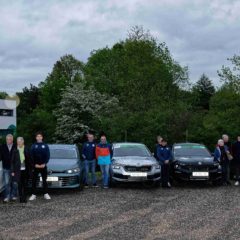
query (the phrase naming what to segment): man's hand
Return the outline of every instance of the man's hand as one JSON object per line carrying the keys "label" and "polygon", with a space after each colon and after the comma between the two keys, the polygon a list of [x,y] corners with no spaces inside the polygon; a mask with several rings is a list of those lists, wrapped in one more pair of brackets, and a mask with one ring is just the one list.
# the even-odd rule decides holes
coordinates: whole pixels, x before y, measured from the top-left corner
{"label": "man's hand", "polygon": [[165,160],[164,163],[167,164],[169,163],[169,160]]}
{"label": "man's hand", "polygon": [[42,167],[40,168],[43,168],[47,165],[44,164],[39,165]]}
{"label": "man's hand", "polygon": [[13,171],[11,175],[14,177],[15,175],[15,173]]}
{"label": "man's hand", "polygon": [[42,168],[40,166],[42,165],[36,164],[35,163],[35,168]]}

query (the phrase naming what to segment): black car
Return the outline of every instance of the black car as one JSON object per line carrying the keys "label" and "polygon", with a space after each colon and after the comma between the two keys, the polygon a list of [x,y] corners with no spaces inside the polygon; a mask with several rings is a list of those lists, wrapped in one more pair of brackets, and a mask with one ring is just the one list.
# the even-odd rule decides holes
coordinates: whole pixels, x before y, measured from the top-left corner
{"label": "black car", "polygon": [[189,143],[177,143],[179,144],[174,144],[172,150],[173,158],[171,166],[172,175],[173,179],[178,180],[178,179],[183,180],[189,181],[194,180],[203,180],[207,181],[218,182],[221,178],[222,171],[220,166],[218,162],[214,161],[214,159],[207,148],[203,144]]}

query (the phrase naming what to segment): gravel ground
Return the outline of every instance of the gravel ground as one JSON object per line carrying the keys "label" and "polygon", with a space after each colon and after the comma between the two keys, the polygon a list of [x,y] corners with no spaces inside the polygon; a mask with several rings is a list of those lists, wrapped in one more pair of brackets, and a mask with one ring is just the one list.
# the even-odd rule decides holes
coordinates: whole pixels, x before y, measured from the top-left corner
{"label": "gravel ground", "polygon": [[190,184],[192,185],[174,187],[170,190],[160,188],[152,189],[147,189],[139,185],[125,185],[117,188],[105,190],[99,189],[86,189],[81,192],[74,190],[55,190],[50,192],[52,197],[52,201],[45,201],[41,195],[35,202],[26,204],[14,203],[4,204],[0,202],[0,239],[69,239],[73,240],[78,239],[107,239],[111,240],[118,239],[126,239],[130,240],[139,239],[215,239],[240,239],[240,188],[234,187],[215,187],[203,184]]}

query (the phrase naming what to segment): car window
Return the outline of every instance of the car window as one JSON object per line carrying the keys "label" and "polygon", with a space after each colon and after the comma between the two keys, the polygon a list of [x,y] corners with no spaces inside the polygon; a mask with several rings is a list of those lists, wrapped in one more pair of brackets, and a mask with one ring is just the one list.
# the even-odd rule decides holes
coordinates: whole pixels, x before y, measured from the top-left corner
{"label": "car window", "polygon": [[211,155],[206,147],[202,145],[178,145],[174,146],[174,155],[178,157],[182,157],[180,156],[187,157],[195,157],[200,156],[207,157],[211,157]]}
{"label": "car window", "polygon": [[114,147],[114,154],[112,154],[116,157],[134,156],[148,157],[152,155],[150,154],[149,150],[145,147],[147,146],[141,145],[140,144],[138,145],[125,144],[119,145],[121,144],[116,144]]}
{"label": "car window", "polygon": [[77,154],[75,149],[50,149],[50,158],[53,159],[75,159],[77,158]]}

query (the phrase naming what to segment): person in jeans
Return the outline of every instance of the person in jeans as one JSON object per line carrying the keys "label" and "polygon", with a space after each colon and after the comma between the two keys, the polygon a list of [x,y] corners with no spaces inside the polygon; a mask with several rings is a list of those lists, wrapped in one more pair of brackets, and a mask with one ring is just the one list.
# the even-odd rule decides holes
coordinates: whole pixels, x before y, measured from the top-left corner
{"label": "person in jeans", "polygon": [[111,161],[112,155],[112,148],[111,144],[107,143],[107,140],[105,135],[102,135],[100,139],[100,143],[96,145],[96,157],[101,170],[102,176],[102,186],[105,190],[106,189],[109,187],[109,174]]}
{"label": "person in jeans", "polygon": [[84,143],[82,151],[82,157],[83,157],[86,177],[85,182],[85,188],[88,188],[89,184],[89,171],[91,174],[91,182],[93,187],[97,187],[96,180],[96,152],[96,145],[94,141],[94,135],[90,133],[87,135],[88,141],[85,143]]}
{"label": "person in jeans", "polygon": [[5,187],[3,195],[4,195],[4,200],[2,200],[6,203],[10,201],[10,200],[15,201],[17,200],[17,186],[16,182],[12,181],[11,172],[11,161],[13,153],[13,152],[16,148],[16,146],[13,142],[13,136],[12,134],[8,134],[6,137],[6,143],[1,146],[1,155],[3,171],[3,183]]}
{"label": "person in jeans", "polygon": [[237,140],[233,145],[232,147],[234,160],[235,162],[236,175],[236,179],[235,186],[239,186],[240,178],[240,134],[237,138]]}
{"label": "person in jeans", "polygon": [[229,180],[229,163],[228,154],[230,153],[227,146],[224,144],[224,140],[223,139],[219,139],[216,147],[214,153],[214,160],[219,162],[222,168],[222,183],[224,186],[231,185],[230,181]]}
{"label": "person in jeans", "polygon": [[170,174],[170,164],[171,156],[171,151],[170,147],[167,146],[167,140],[163,139],[162,138],[161,145],[158,146],[157,151],[157,158],[161,166],[161,173],[162,187],[167,188],[171,188],[170,181],[169,182]]}
{"label": "person in jeans", "polygon": [[47,164],[49,160],[50,156],[50,153],[49,148],[47,144],[43,142],[43,134],[39,131],[36,135],[36,143],[33,144],[31,148],[31,155],[33,163],[33,170],[32,189],[32,194],[30,198],[28,199],[31,201],[36,200],[36,186],[39,173],[40,175],[41,173],[42,181],[43,185],[44,197],[46,200],[50,200],[51,198],[48,193],[47,176],[48,171],[47,170]]}
{"label": "person in jeans", "polygon": [[17,183],[18,187],[18,191],[20,203],[25,203],[27,202],[26,195],[26,191],[29,178],[29,177],[31,173],[31,160],[30,151],[24,144],[24,140],[22,137],[18,137],[17,140],[17,148],[13,150],[13,154],[11,164],[11,173],[13,180]]}

